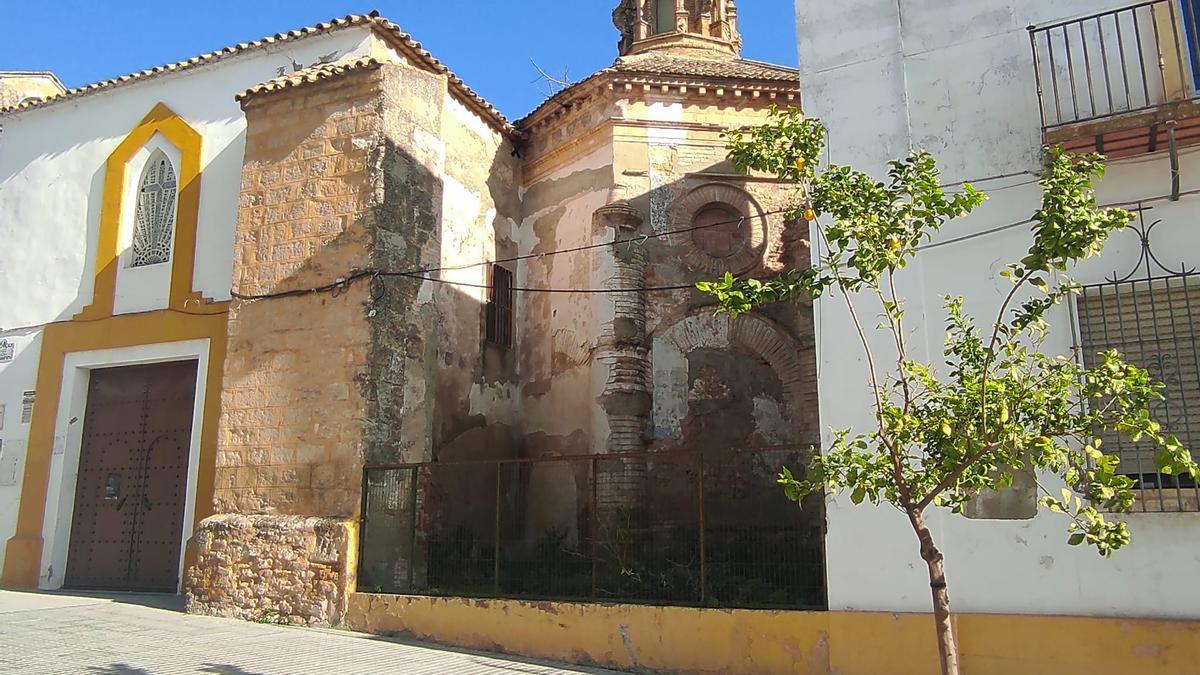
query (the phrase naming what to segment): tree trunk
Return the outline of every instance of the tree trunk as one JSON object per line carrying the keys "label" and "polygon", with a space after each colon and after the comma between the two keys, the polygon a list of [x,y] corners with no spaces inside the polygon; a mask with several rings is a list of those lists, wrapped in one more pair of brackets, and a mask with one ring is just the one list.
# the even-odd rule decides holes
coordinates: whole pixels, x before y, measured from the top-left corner
{"label": "tree trunk", "polygon": [[957,643],[951,619],[950,603],[944,568],[944,558],[935,543],[921,512],[910,509],[909,516],[920,543],[922,559],[926,562],[928,568],[941,664],[942,675],[960,675]]}

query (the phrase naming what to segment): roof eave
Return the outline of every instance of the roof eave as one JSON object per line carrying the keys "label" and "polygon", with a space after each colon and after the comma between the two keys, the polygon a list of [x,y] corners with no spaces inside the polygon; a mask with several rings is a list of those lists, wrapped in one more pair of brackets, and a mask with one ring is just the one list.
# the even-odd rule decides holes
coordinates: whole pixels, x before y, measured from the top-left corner
{"label": "roof eave", "polygon": [[515,122],[515,127],[523,132],[546,116],[546,110],[555,104],[567,108],[571,107],[573,101],[586,95],[591,89],[590,85],[599,84],[601,79],[610,78],[611,85],[637,84],[681,86],[702,85],[745,91],[781,91],[794,92],[798,98],[801,88],[798,70],[795,79],[751,79],[732,77],[668,74],[651,71],[621,70],[606,68],[556,93],[544,101],[529,114]]}

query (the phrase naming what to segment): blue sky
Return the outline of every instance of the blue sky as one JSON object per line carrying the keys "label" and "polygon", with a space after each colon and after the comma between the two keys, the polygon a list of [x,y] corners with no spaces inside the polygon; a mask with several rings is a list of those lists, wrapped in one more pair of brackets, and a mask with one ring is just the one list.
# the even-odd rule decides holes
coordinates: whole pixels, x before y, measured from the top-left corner
{"label": "blue sky", "polygon": [[[618,0],[292,0],[212,0],[178,4],[140,0],[58,0],[51,5],[33,0],[3,0],[3,23],[10,27],[0,45],[0,70],[53,70],[69,88],[179,60],[229,45],[349,14],[377,10],[404,28],[510,118],[518,118],[533,109],[545,94],[531,59],[556,76],[566,73],[577,80],[611,63],[615,56],[617,34],[611,23],[611,12]],[[795,66],[796,60],[794,0],[742,0],[739,6],[745,42],[744,57]]]}

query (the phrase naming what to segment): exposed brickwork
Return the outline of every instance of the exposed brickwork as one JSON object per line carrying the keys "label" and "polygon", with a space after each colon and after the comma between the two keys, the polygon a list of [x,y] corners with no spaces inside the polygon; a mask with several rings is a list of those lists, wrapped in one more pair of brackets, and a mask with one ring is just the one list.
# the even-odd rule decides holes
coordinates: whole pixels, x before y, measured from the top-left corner
{"label": "exposed brickwork", "polygon": [[[713,278],[727,272],[741,274],[763,265],[768,240],[768,222],[765,211],[749,192],[740,187],[722,183],[710,183],[691,190],[671,203],[669,209],[668,230],[683,230],[694,227],[726,223],[717,227],[692,232],[690,237],[680,237],[675,241],[680,244],[678,252],[687,266]],[[722,245],[724,249],[717,254],[704,245]]]}
{"label": "exposed brickwork", "polygon": [[351,527],[344,521],[333,519],[269,516],[221,515],[206,519],[194,539],[196,563],[189,568],[185,582],[187,605],[192,613],[309,625],[332,625],[344,613],[351,577],[346,568],[354,543]]}
{"label": "exposed brickwork", "polygon": [[[482,387],[480,294],[404,276],[367,274],[351,284],[340,281],[359,271],[415,269],[453,263],[456,255],[472,262],[495,244],[491,219],[516,211],[515,164],[502,136],[450,96],[445,76],[394,64],[342,71],[336,77],[260,93],[243,101],[248,127],[235,263],[235,292],[241,296],[297,292],[286,297],[235,299],[231,313],[219,447],[216,511],[254,516],[254,548],[245,555],[244,527],[230,527],[221,517],[204,523],[205,542],[187,579],[197,611],[248,615],[303,593],[287,585],[309,583],[297,576],[265,584],[252,562],[294,559],[310,516],[344,524],[358,515],[363,463],[426,460],[435,450],[486,425],[494,409],[501,423],[489,427],[489,446],[507,455],[511,442],[495,431],[508,419],[502,381]],[[296,614],[308,622],[337,623],[336,605],[330,614]],[[474,395],[497,399],[480,414],[469,404]],[[329,565],[341,574],[351,563],[344,553]],[[332,292],[307,292],[334,284]]]}
{"label": "exposed brickwork", "polygon": [[[646,433],[651,405],[649,352],[646,331],[646,295],[641,291],[645,286],[645,251],[640,247],[600,249],[605,265],[611,272],[605,283],[605,288],[629,292],[612,294],[602,309],[609,320],[602,324],[597,361],[609,370],[601,400],[610,430],[604,450],[609,453],[639,452],[645,449]],[[641,504],[644,487],[645,465],[642,461],[625,461],[597,476],[597,498],[602,511]],[[623,201],[617,201],[597,211],[593,223],[603,238],[629,238],[644,222],[641,213]]]}
{"label": "exposed brickwork", "polygon": [[[819,444],[819,424],[813,327],[810,319],[804,319],[795,330],[757,312],[733,318],[714,316],[710,308],[700,308],[656,335],[654,351],[654,429],[664,441],[675,442],[694,436],[696,431],[686,428],[696,421],[697,411],[689,409],[689,399],[698,394],[694,388],[707,382],[694,380],[688,366],[694,356],[706,352],[731,353],[730,358],[747,355],[766,365],[781,387],[782,418],[769,435],[776,436],[773,443]],[[738,399],[752,398],[754,391],[763,385],[749,369],[717,385],[730,388],[725,395]],[[762,420],[746,420],[742,426],[752,427]]]}
{"label": "exposed brickwork", "polygon": [[[365,400],[359,385],[366,370],[370,333],[365,305],[370,297],[370,285],[359,282],[338,295],[319,294],[251,301],[235,300],[231,306],[215,497],[216,512],[350,516],[355,512]],[[369,71],[333,83],[314,86],[248,106],[247,148],[235,251],[235,292],[244,295],[262,295],[326,285],[369,265],[372,234],[362,218],[374,195],[367,169],[379,124],[378,78]]]}
{"label": "exposed brickwork", "polygon": [[[692,442],[706,429],[703,418],[726,390],[755,428],[736,438],[722,430],[704,442],[788,442],[816,437],[816,409],[811,320],[804,309],[782,308],[767,316],[712,320],[707,298],[693,290],[647,293],[646,286],[686,284],[727,271],[763,275],[807,261],[807,247],[792,226],[766,214],[788,198],[782,185],[732,173],[713,125],[740,126],[762,119],[762,110],[731,106],[682,109],[691,127],[654,130],[640,103],[616,100],[611,93],[519,148],[454,97],[445,74],[391,63],[344,70],[282,88],[268,88],[244,100],[248,127],[233,284],[238,295],[298,292],[280,299],[235,299],[230,317],[215,504],[220,515],[201,526],[187,579],[194,610],[249,617],[287,603],[293,621],[336,624],[353,560],[349,548],[313,561],[315,522],[342,526],[358,518],[363,465],[583,452],[620,453]],[[578,295],[520,294],[515,308],[516,346],[510,351],[483,345],[486,269],[477,262],[689,227],[713,203],[747,221],[687,236],[663,236],[583,255],[536,258],[515,266],[517,285],[611,289],[617,293]],[[445,503],[420,503],[414,532],[384,530],[363,549],[366,582],[426,577],[427,532],[480,488],[467,478],[438,484]],[[642,508],[648,493],[643,461],[622,461],[604,469],[595,484],[602,512]],[[660,401],[680,402],[666,408],[684,428],[671,438],[656,436]],[[360,270],[367,275],[332,292],[308,293]],[[386,272],[436,268],[442,283]],[[527,505],[533,514],[562,511],[556,502]],[[559,148],[535,158],[549,135]],[[266,573],[279,564],[291,571],[279,578]],[[521,188],[518,180],[554,175]],[[629,126],[601,128],[615,118]],[[551,169],[551,159],[576,168]]]}
{"label": "exposed brickwork", "polygon": [[[215,516],[204,521],[192,543],[192,561],[184,580],[190,611],[255,619],[274,611],[292,623],[336,624],[351,584],[349,521],[357,510],[362,461],[361,448],[368,401],[364,392],[371,338],[370,313],[371,283],[356,283],[331,293],[234,300],[230,310],[216,476]],[[247,102],[247,147],[236,237],[234,291],[241,296],[259,296],[324,286],[370,266],[374,234],[369,212],[376,199],[372,151],[378,145],[380,106],[378,71],[360,71],[338,79]]]}

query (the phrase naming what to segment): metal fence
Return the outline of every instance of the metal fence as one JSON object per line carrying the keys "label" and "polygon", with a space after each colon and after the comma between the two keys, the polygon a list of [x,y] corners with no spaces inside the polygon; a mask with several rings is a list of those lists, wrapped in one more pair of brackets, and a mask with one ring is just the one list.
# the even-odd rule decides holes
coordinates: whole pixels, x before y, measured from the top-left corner
{"label": "metal fence", "polygon": [[681,452],[445,462],[368,467],[364,471],[359,589],[368,592],[448,596],[521,598],[746,608],[825,609],[823,512],[820,498],[801,507],[787,501],[775,479],[783,466],[802,472],[809,452],[792,447],[719,452]]}
{"label": "metal fence", "polygon": [[[1133,226],[1141,240],[1141,258],[1133,271],[1123,276],[1112,275],[1105,282],[1084,287],[1077,301],[1079,350],[1086,366],[1095,367],[1097,355],[1112,348],[1122,353],[1128,361],[1148,370],[1152,377],[1164,384],[1163,399],[1155,404],[1150,412],[1167,433],[1174,433],[1192,452],[1200,452],[1200,274],[1185,265],[1175,270],[1162,264],[1151,247],[1150,235],[1159,222],[1146,225],[1144,210],[1138,209],[1141,217]],[[1191,477],[1159,474],[1155,466],[1155,447],[1147,442],[1134,442],[1118,434],[1101,434],[1105,450],[1120,456],[1124,473],[1137,481],[1138,512],[1200,512],[1200,488]]]}
{"label": "metal fence", "polygon": [[1200,27],[1196,0],[1154,0],[1063,22],[1029,28],[1037,80],[1038,94],[1044,129],[1048,130],[1067,125],[1098,120],[1121,114],[1148,111],[1168,103],[1197,99],[1197,78],[1200,74],[1196,48]]}

